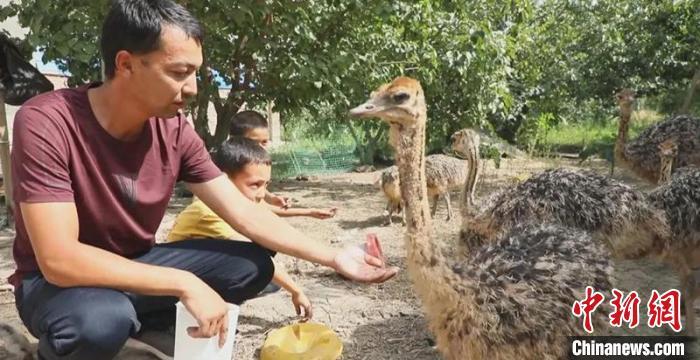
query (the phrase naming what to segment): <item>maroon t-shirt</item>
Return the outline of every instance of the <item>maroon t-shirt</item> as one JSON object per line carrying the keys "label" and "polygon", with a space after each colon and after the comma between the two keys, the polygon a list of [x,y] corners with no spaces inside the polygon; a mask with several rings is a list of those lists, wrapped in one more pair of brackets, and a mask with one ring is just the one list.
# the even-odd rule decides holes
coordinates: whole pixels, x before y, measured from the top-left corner
{"label": "maroon t-shirt", "polygon": [[15,117],[13,133],[12,170],[16,220],[16,235],[13,251],[17,269],[10,281],[16,288],[23,274],[39,270],[18,203],[63,202],[75,202],[79,221],[79,241],[127,257],[134,256],[150,249],[155,244],[155,233],[162,219],[176,181],[181,180],[192,183],[202,183],[222,174],[212,162],[202,141],[183,116],[166,119],[150,118],[139,137],[132,141],[121,141],[111,136],[98,122],[90,106],[87,94],[88,85],[74,89],[64,89],[40,95],[24,104]]}

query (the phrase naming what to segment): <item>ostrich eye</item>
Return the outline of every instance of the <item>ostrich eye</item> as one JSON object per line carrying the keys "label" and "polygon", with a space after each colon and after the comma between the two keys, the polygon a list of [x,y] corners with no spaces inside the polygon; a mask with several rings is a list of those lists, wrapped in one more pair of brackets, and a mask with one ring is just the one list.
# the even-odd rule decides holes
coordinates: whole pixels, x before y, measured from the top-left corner
{"label": "ostrich eye", "polygon": [[392,96],[393,101],[397,103],[402,103],[406,101],[410,96],[408,93],[404,92],[400,92],[393,95]]}

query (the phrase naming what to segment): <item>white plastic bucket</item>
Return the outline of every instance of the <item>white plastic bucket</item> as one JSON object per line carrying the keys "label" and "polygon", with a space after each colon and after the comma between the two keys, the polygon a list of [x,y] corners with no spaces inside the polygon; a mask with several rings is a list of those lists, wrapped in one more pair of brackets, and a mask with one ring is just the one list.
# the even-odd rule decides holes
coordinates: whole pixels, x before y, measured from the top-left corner
{"label": "white plastic bucket", "polygon": [[197,322],[182,303],[178,301],[177,308],[174,360],[232,360],[239,310],[239,306],[233,304],[229,304],[228,318],[229,322],[228,333],[225,345],[221,348],[218,346],[219,340],[218,336],[210,338],[192,338],[187,332],[187,328],[198,326]]}

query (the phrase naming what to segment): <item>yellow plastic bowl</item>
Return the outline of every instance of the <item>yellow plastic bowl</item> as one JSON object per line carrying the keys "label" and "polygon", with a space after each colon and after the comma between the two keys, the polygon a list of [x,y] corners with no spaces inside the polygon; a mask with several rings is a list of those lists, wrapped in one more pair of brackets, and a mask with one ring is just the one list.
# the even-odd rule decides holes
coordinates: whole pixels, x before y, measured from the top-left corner
{"label": "yellow plastic bowl", "polygon": [[260,360],[335,360],[339,358],[342,352],[343,345],[336,333],[324,325],[316,323],[300,323],[283,327],[270,332],[261,350]]}

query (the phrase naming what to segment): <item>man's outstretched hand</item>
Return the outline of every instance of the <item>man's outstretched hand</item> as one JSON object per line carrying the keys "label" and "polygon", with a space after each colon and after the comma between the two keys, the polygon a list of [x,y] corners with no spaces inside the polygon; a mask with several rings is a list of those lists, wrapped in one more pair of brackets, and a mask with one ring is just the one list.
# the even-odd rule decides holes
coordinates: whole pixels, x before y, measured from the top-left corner
{"label": "man's outstretched hand", "polygon": [[386,258],[383,253],[383,251],[379,242],[377,235],[373,233],[366,234],[366,240],[363,248],[368,254],[379,259],[383,262],[386,262]]}
{"label": "man's outstretched hand", "polygon": [[334,267],[337,272],[349,279],[361,282],[380,283],[385,281],[395,276],[398,272],[398,267],[386,267],[380,249],[378,254],[374,249],[368,247],[366,243],[360,246],[354,246],[348,247],[340,251],[334,258]]}

